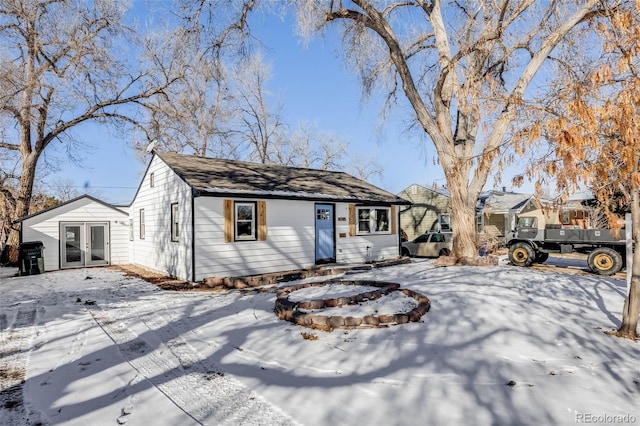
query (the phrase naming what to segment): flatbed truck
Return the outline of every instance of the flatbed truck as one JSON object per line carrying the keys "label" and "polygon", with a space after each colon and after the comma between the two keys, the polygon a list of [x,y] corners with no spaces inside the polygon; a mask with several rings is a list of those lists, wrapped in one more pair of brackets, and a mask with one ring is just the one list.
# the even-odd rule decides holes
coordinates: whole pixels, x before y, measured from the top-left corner
{"label": "flatbed truck", "polygon": [[544,263],[548,258],[550,253],[579,253],[588,254],[587,263],[590,270],[598,275],[613,275],[625,267],[626,249],[625,228],[617,231],[609,229],[591,229],[569,228],[564,227],[560,224],[547,224],[545,212],[539,210],[534,210],[518,217],[516,228],[508,233],[506,239],[506,244],[509,250],[509,261],[516,266],[530,266],[535,263]]}

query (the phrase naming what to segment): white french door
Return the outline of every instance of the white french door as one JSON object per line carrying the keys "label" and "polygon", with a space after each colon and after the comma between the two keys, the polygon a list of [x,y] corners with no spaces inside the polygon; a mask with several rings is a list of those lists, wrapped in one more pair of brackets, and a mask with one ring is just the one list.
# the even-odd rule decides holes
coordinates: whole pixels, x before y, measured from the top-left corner
{"label": "white french door", "polygon": [[109,264],[109,222],[64,222],[60,224],[60,260],[61,268],[100,265],[105,265]]}

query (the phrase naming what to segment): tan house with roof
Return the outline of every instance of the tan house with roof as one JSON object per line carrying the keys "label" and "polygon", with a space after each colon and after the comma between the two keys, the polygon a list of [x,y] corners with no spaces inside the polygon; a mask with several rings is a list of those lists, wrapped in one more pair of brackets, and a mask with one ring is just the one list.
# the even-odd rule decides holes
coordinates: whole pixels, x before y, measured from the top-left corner
{"label": "tan house with roof", "polygon": [[410,201],[411,205],[402,209],[400,213],[400,226],[406,233],[410,241],[428,231],[447,231],[451,230],[450,223],[450,199],[447,193],[442,190],[434,190],[418,184],[413,184],[398,194],[398,197]]}

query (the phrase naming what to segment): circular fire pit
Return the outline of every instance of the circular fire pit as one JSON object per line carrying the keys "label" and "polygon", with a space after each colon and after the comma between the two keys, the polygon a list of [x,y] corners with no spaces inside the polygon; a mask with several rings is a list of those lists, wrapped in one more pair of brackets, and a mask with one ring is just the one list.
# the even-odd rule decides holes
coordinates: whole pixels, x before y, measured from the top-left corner
{"label": "circular fire pit", "polygon": [[[274,310],[278,318],[289,321],[295,324],[316,329],[329,330],[340,328],[344,329],[384,327],[418,321],[430,308],[430,301],[425,295],[411,290],[401,289],[399,284],[387,282],[362,280],[330,280],[325,282],[309,283],[285,287],[278,290]],[[359,305],[378,299],[394,292],[402,292],[405,296],[415,299],[417,306],[407,312],[401,312],[380,314],[374,313],[361,316],[345,315],[329,315],[323,314],[322,309]],[[331,285],[360,286],[376,287],[376,289],[346,296],[294,301],[290,300],[290,296],[296,291],[313,287],[321,287]]]}

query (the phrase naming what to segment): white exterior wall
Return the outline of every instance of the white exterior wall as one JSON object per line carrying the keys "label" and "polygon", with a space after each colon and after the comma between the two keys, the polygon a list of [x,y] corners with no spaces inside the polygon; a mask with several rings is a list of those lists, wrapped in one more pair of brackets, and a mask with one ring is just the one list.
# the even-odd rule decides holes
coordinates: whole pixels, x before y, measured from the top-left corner
{"label": "white exterior wall", "polygon": [[[135,198],[129,208],[129,219],[133,220],[133,241],[129,243],[131,263],[136,264],[161,273],[187,280],[192,280],[191,273],[191,188],[170,169],[157,155],[148,168]],[[179,207],[179,238],[177,242],[171,241],[171,204],[177,202]],[[145,232],[144,239],[140,238],[140,209],[144,209],[145,223]],[[154,186],[150,186],[150,176],[153,172]]]}
{"label": "white exterior wall", "polygon": [[[208,277],[225,277],[250,275],[307,268],[315,265],[315,201],[263,199],[241,199],[230,197],[203,197],[195,198],[196,270],[196,282]],[[349,203],[328,203],[335,205],[336,243],[336,261],[340,263],[355,263],[396,258],[399,254],[398,236],[389,234],[349,237]],[[224,242],[224,215],[223,202],[224,198],[239,201],[266,201],[267,241],[248,241]]]}
{"label": "white exterior wall", "polygon": [[[196,281],[209,277],[221,277],[250,275],[299,269],[312,266],[315,262],[315,205],[313,201],[242,199],[227,197],[197,197],[195,201],[196,267]],[[267,237],[266,241],[246,241],[224,242],[224,215],[223,202],[224,198],[239,201],[266,201],[266,213]]]}
{"label": "white exterior wall", "polygon": [[41,241],[44,245],[45,249],[43,253],[46,271],[56,270],[60,268],[60,222],[108,222],[110,237],[110,264],[124,264],[129,263],[128,236],[128,215],[89,198],[81,198],[71,203],[66,204],[24,220],[22,224],[22,242]]}
{"label": "white exterior wall", "polygon": [[[359,263],[397,258],[399,255],[399,239],[398,234],[382,234],[349,236],[349,203],[338,203],[335,208],[336,224],[336,261],[339,263]],[[399,223],[396,217],[396,229]]]}

